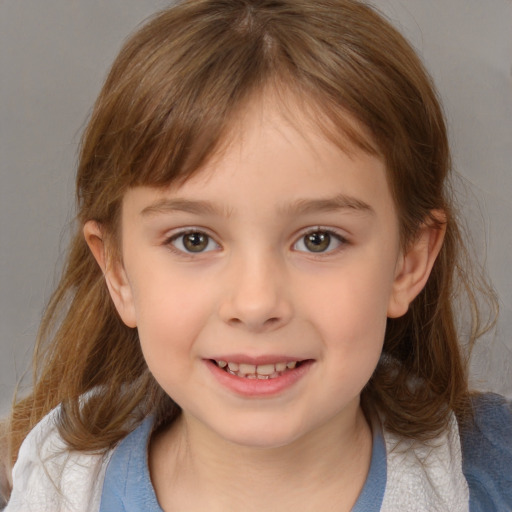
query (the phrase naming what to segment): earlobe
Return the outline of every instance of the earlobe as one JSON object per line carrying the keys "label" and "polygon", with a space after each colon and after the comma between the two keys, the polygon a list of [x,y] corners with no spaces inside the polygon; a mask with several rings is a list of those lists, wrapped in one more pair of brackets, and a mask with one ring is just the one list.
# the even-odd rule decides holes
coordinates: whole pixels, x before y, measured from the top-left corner
{"label": "earlobe", "polygon": [[441,212],[434,212],[434,217],[439,221],[434,224],[425,223],[421,226],[415,239],[406,252],[402,254],[398,263],[391,296],[388,307],[388,318],[396,318],[402,316],[407,312],[410,304],[426,285],[436,259],[441,249],[446,229],[446,216]]}
{"label": "earlobe", "polygon": [[114,261],[110,259],[100,224],[92,220],[86,222],[83,229],[83,233],[87,244],[98,264],[102,270],[110,295],[121,318],[126,325],[133,328],[137,326],[132,290],[125,271],[120,261]]}

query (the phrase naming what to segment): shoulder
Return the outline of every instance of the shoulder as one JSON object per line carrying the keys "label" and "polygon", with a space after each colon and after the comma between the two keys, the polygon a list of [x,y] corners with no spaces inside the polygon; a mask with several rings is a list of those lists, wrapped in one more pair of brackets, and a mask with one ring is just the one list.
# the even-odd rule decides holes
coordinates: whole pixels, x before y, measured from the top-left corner
{"label": "shoulder", "polygon": [[392,512],[404,511],[427,512],[434,511],[468,512],[469,491],[462,469],[462,459],[458,425],[453,414],[447,429],[434,439],[422,441],[406,438],[388,431],[383,431],[386,446],[387,482],[381,511]]}
{"label": "shoulder", "polygon": [[510,469],[512,465],[512,402],[499,395],[493,394],[481,394],[473,397],[474,421],[460,430],[463,461],[463,469],[470,491],[470,507],[472,512],[489,512],[507,510],[512,510],[512,473]]}
{"label": "shoulder", "polygon": [[58,431],[56,422],[59,412],[58,407],[40,421],[25,439],[20,449],[18,459],[13,469],[13,490],[5,512],[28,512],[32,511],[43,512],[55,512],[64,511],[68,512],[88,510],[93,511],[98,509],[104,475],[110,454],[92,454],[70,451]]}
{"label": "shoulder", "polygon": [[148,416],[140,425],[125,438],[114,450],[106,472],[101,500],[100,512],[114,512],[118,511],[129,512],[143,510],[150,512],[161,512],[151,481],[148,464],[148,445],[154,424],[153,416]]}

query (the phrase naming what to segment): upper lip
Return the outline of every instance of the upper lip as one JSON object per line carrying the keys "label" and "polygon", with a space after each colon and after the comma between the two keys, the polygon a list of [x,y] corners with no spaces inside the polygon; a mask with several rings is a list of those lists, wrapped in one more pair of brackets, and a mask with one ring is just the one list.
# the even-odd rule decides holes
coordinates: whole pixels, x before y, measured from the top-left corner
{"label": "upper lip", "polygon": [[250,356],[246,354],[226,354],[207,358],[209,359],[217,361],[236,362],[237,363],[255,365],[255,366],[269,364],[294,362],[303,361],[309,358],[281,355],[269,355],[271,354],[256,356]]}

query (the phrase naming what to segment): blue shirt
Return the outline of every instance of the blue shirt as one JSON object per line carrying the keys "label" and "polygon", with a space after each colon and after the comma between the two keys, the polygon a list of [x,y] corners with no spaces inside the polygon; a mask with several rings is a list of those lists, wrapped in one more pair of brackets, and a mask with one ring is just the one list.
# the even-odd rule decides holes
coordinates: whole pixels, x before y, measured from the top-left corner
{"label": "blue shirt", "polygon": [[[474,401],[475,411],[475,421],[471,428],[460,430],[463,458],[463,471],[467,481],[470,493],[470,512],[499,512],[512,511],[512,404],[496,394],[488,394],[477,397]],[[118,445],[113,454],[106,472],[103,488],[100,512],[162,512],[151,482],[148,465],[148,445],[153,423],[152,417],[148,417],[144,422]],[[379,512],[385,492],[387,475],[386,451],[384,439],[380,429],[374,427],[372,455],[369,472],[365,484],[352,512]]]}

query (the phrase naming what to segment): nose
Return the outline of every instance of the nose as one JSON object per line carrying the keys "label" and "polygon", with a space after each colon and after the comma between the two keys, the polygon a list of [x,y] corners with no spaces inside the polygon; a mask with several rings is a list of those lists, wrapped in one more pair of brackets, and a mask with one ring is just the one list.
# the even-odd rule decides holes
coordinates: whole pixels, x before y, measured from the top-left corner
{"label": "nose", "polygon": [[272,331],[286,325],[292,317],[292,306],[289,295],[285,265],[280,265],[276,258],[260,255],[252,255],[237,262],[232,262],[227,276],[223,286],[224,290],[219,312],[223,321],[235,327],[244,328],[252,332]]}

